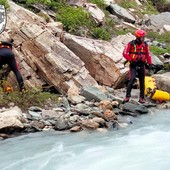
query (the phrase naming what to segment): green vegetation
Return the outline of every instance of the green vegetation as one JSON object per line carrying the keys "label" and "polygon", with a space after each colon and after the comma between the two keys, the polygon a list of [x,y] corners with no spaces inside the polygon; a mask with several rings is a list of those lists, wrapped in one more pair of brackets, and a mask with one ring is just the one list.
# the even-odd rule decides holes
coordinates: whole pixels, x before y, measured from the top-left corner
{"label": "green vegetation", "polygon": [[147,14],[151,15],[154,14],[158,14],[158,13],[157,9],[153,6],[152,2],[148,1],[148,3],[146,3],[143,11],[142,10],[142,14]]}
{"label": "green vegetation", "polygon": [[127,29],[119,28],[121,29],[115,29],[115,34],[118,35],[122,35],[126,34],[130,32],[133,34],[134,31]]}
{"label": "green vegetation", "polygon": [[157,46],[150,46],[150,50],[153,54],[158,55],[156,56],[163,55],[165,53],[170,53],[170,47],[166,49],[161,48]]}
{"label": "green vegetation", "polygon": [[137,7],[137,3],[135,1],[123,0],[121,1],[120,1],[119,5],[123,7],[124,8],[128,9],[129,8],[136,8]]}
{"label": "green vegetation", "polygon": [[152,52],[156,55],[160,55],[166,53],[170,53],[170,32],[166,32],[162,34],[157,34],[159,33],[151,31],[147,33],[147,37],[152,40],[154,40],[160,42],[165,43],[167,44],[167,48],[165,49],[155,46],[151,46],[150,48]]}
{"label": "green vegetation", "polygon": [[106,40],[110,40],[111,39],[111,35],[107,32],[108,31],[102,28],[98,27],[97,28],[93,28],[91,33],[95,39],[96,38]]}
{"label": "green vegetation", "polygon": [[60,96],[56,94],[52,94],[48,92],[41,92],[40,90],[30,89],[25,90],[27,91],[21,92],[16,91],[14,92],[3,92],[3,90],[4,89],[0,88],[0,101],[1,99],[0,107],[6,107],[11,102],[18,106],[23,110],[24,110],[32,106],[38,106],[43,108],[46,105],[51,106],[51,104],[54,104],[58,102],[58,97]]}
{"label": "green vegetation", "polygon": [[106,6],[104,3],[104,0],[89,0],[89,3],[93,3],[97,5],[100,9],[105,10]]}
{"label": "green vegetation", "polygon": [[[56,13],[56,20],[62,22],[64,26],[64,30],[70,33],[75,35],[92,37],[98,39],[109,40],[111,39],[111,35],[112,29],[109,28],[112,27],[112,25],[108,25],[111,23],[107,17],[105,24],[100,26],[99,25],[92,17],[91,14],[84,10],[83,8],[79,7],[76,8],[68,5],[66,0],[58,0],[57,2],[53,0],[26,0],[26,7],[30,9],[32,7],[29,5],[40,3],[45,5],[47,9],[51,9],[55,11]],[[100,8],[104,10],[105,13],[107,13],[103,0],[90,0],[89,2],[97,4]],[[44,15],[43,16],[48,23],[48,17]]]}
{"label": "green vegetation", "polygon": [[93,21],[92,20],[90,17],[89,13],[85,12],[82,8],[74,8],[70,6],[65,6],[65,7],[60,9],[57,14],[57,20],[63,23],[64,25],[65,30],[71,33],[77,34],[76,33],[79,29],[79,28],[83,27],[87,28],[90,27],[90,23],[91,25]]}
{"label": "green vegetation", "polygon": [[150,31],[148,32],[147,33],[147,37],[153,40],[155,40],[159,42],[161,42],[170,43],[170,32],[166,32],[162,34],[158,34],[157,32]]}
{"label": "green vegetation", "polygon": [[8,2],[6,1],[8,0],[0,0],[0,4],[5,6],[8,11],[9,6]]}

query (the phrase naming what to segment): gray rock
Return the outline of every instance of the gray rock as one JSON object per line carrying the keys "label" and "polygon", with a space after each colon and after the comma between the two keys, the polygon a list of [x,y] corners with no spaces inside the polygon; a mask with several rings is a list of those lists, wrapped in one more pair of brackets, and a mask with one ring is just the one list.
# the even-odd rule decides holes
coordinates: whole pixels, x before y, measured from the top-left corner
{"label": "gray rock", "polygon": [[152,15],[149,17],[150,18],[146,20],[145,23],[149,24],[148,26],[152,28],[157,30],[163,28],[164,25],[168,25],[170,22],[170,12],[164,12],[156,15]]}
{"label": "gray rock", "polygon": [[66,109],[66,111],[69,111],[70,109],[70,105],[67,98],[64,96],[62,100],[63,104],[63,105]]}
{"label": "gray rock", "polygon": [[32,126],[30,127],[34,127],[33,128],[37,130],[35,131],[42,131],[42,130],[45,126],[45,124],[43,122],[39,121],[32,121],[30,125]]}
{"label": "gray rock", "polygon": [[[45,126],[51,126],[53,124],[49,121],[41,121],[43,122]],[[54,123],[53,125],[55,125],[55,120]]]}
{"label": "gray rock", "polygon": [[125,123],[132,124],[133,120],[133,118],[129,116],[122,116],[118,115],[117,118],[119,123]]}
{"label": "gray rock", "polygon": [[68,124],[68,121],[61,117],[61,118],[56,121],[54,129],[57,130],[65,130],[70,128]]}
{"label": "gray rock", "polygon": [[170,72],[167,72],[163,74],[156,74],[152,76],[155,78],[157,87],[158,89],[169,92],[170,94],[170,82],[169,84],[170,80]]}
{"label": "gray rock", "polygon": [[68,96],[68,100],[73,104],[83,103],[81,102],[85,101],[85,97],[84,97],[80,95],[70,95],[72,96]]}
{"label": "gray rock", "polygon": [[162,65],[163,67],[163,63],[156,55],[152,54],[152,63],[155,65]]}
{"label": "gray rock", "polygon": [[134,24],[135,22],[135,18],[128,12],[129,11],[124,8],[119,6],[120,5],[115,4],[111,4],[108,8],[107,6],[108,11],[113,14],[117,16],[118,16],[118,18],[122,19],[127,22]]}
{"label": "gray rock", "polygon": [[7,110],[2,111],[4,112],[0,112],[0,129],[2,133],[8,132],[6,133],[12,133],[20,129],[20,130],[24,128],[23,122],[24,123],[26,123],[22,121],[23,117],[22,118],[22,113],[21,109],[17,108],[19,107],[14,107],[14,108]]}
{"label": "gray rock", "polygon": [[74,115],[70,117],[69,121],[74,124],[75,123],[79,122],[80,119],[78,115]]}
{"label": "gray rock", "polygon": [[94,102],[88,101],[83,102],[90,107],[92,107],[96,104]]}
{"label": "gray rock", "polygon": [[82,123],[83,127],[90,129],[97,129],[99,127],[99,123],[97,123],[94,121],[90,119],[84,119],[86,120],[82,120]]}
{"label": "gray rock", "polygon": [[123,111],[132,112],[133,113],[144,114],[148,113],[148,111],[147,107],[143,106],[144,105],[139,105],[133,104],[128,102],[129,103],[125,103],[123,106]]}
{"label": "gray rock", "polygon": [[95,117],[91,120],[97,123],[99,123],[100,128],[101,127],[105,127],[106,126],[106,122],[103,118],[97,117]]}
{"label": "gray rock", "polygon": [[28,110],[36,112],[41,112],[42,110],[42,108],[36,106],[32,106],[28,108]]}
{"label": "gray rock", "polygon": [[85,97],[88,101],[95,100],[93,101],[98,101],[99,102],[103,100],[106,100],[107,98],[106,94],[96,87],[92,86],[88,86],[90,87],[84,87],[81,92],[81,95]]}
{"label": "gray rock", "polygon": [[42,113],[42,118],[46,120],[49,119],[56,119],[60,117],[66,113],[62,112],[57,112],[53,110],[43,110]]}
{"label": "gray rock", "polygon": [[74,107],[77,109],[83,111],[84,110],[88,110],[89,108],[89,106],[85,104],[81,103],[79,104],[78,104]]}
{"label": "gray rock", "polygon": [[30,115],[32,120],[38,120],[42,119],[41,113],[42,114],[41,112],[36,112],[28,110],[28,114]]}

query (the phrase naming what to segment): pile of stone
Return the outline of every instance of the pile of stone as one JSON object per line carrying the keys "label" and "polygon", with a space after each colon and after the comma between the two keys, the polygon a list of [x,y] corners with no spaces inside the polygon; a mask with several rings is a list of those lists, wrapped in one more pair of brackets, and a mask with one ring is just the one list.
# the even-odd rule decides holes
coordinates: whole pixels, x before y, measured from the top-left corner
{"label": "pile of stone", "polygon": [[118,90],[111,93],[107,92],[103,92],[97,88],[93,87],[88,87],[90,88],[83,89],[82,93],[79,95],[61,96],[58,102],[52,105],[45,108],[42,108],[34,106],[30,107],[25,113],[18,107],[11,103],[9,108],[2,108],[0,111],[0,122],[1,120],[0,129],[0,135],[1,139],[23,134],[50,130],[65,131],[77,132],[83,130],[96,130],[103,131],[116,129],[123,128],[127,126],[132,123],[133,117],[137,117],[139,115],[149,113],[148,107],[155,107],[156,105],[152,103],[150,104],[142,105],[137,102],[134,93],[132,101],[123,105],[121,95],[123,95],[125,91]]}

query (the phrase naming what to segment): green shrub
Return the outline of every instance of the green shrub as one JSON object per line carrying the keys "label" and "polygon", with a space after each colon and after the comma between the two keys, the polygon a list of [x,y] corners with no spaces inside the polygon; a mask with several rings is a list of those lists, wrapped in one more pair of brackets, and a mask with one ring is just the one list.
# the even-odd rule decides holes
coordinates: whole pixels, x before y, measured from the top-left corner
{"label": "green shrub", "polygon": [[50,4],[54,1],[50,0],[25,0],[25,3],[29,5],[32,4],[40,3],[46,5],[52,5]]}
{"label": "green shrub", "polygon": [[89,0],[90,3],[92,3],[96,4],[99,8],[104,9],[106,8],[106,5],[104,4],[104,0]]}
{"label": "green shrub", "polygon": [[24,92],[17,92],[19,91],[11,92],[2,92],[2,88],[0,88],[1,89],[0,96],[1,104],[0,102],[0,107],[3,107],[8,106],[9,103],[12,102],[17,106],[18,106],[23,110],[28,110],[26,109],[32,106],[35,106],[44,107],[44,105],[49,105],[54,104],[58,102],[58,97],[60,96],[56,94],[52,94],[47,92],[41,92],[41,90],[29,89],[28,89]]}
{"label": "green shrub", "polygon": [[160,41],[158,42],[163,42],[170,43],[170,32],[166,32],[162,34],[158,34],[157,32],[150,31],[148,32],[147,33],[147,37],[153,40]]}
{"label": "green shrub", "polygon": [[170,48],[164,49],[157,46],[150,46],[150,51],[154,54],[160,56],[158,55],[163,55],[163,54],[168,52],[169,54],[170,52]]}
{"label": "green shrub", "polygon": [[107,31],[108,30],[98,27],[97,28],[93,28],[91,31],[92,36],[95,38],[105,40],[110,40],[111,38],[110,32],[109,34]]}
{"label": "green shrub", "polygon": [[123,35],[128,33],[131,32],[129,29],[122,29],[124,28],[116,29],[115,27],[115,34],[118,35]]}
{"label": "green shrub", "polygon": [[63,23],[64,27],[64,29],[68,32],[75,34],[76,34],[78,30],[82,27],[83,28],[87,28],[85,27],[89,28],[91,24],[92,26],[93,24],[93,22],[89,14],[89,13],[86,12],[81,8],[80,7],[76,8],[70,6],[66,6],[60,9],[59,10],[56,16],[57,16],[57,21],[59,21]]}
{"label": "green shrub", "polygon": [[154,7],[152,3],[148,1],[149,2],[145,4],[145,7],[143,12],[141,13],[146,14],[151,14],[149,15],[154,14],[158,14],[158,12],[156,8]]}
{"label": "green shrub", "polygon": [[138,5],[137,4],[135,1],[123,0],[120,2],[120,6],[122,6],[122,7],[127,9],[130,8],[134,8]]}
{"label": "green shrub", "polygon": [[156,46],[151,46],[150,48],[152,52],[156,55],[160,55],[166,53],[170,53],[170,32],[166,32],[162,34],[158,34],[157,32],[150,31],[148,32],[147,33],[147,37],[153,41],[154,40],[162,43],[166,43],[167,47],[166,49],[161,48]]}

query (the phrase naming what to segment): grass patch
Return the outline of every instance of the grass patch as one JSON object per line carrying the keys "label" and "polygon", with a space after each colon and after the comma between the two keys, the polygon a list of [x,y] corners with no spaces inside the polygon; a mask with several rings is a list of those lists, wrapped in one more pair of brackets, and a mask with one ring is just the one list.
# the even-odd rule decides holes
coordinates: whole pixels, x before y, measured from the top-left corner
{"label": "grass patch", "polygon": [[170,53],[170,47],[166,49],[161,48],[156,46],[150,46],[150,50],[153,54],[158,55],[156,56],[162,55],[166,53]]}
{"label": "grass patch", "polygon": [[165,53],[170,53],[170,32],[166,32],[162,34],[158,34],[157,32],[150,31],[147,33],[147,37],[153,41],[154,41],[154,40],[159,42],[162,43],[166,43],[167,48],[165,49],[155,46],[150,46],[151,51],[156,55],[161,55]]}
{"label": "grass patch", "polygon": [[133,0],[120,0],[118,3],[120,6],[126,9],[131,8],[136,8],[137,7],[137,3]]}
{"label": "grass patch", "polygon": [[144,10],[143,9],[142,14],[147,14],[151,15],[154,14],[158,14],[158,13],[157,9],[153,6],[152,2],[148,1],[149,2],[145,3]]}
{"label": "grass patch", "polygon": [[111,35],[106,31],[108,30],[98,27],[97,28],[93,28],[91,31],[92,36],[95,38],[105,40],[107,41],[111,39]]}
{"label": "grass patch", "polygon": [[106,6],[107,7],[104,3],[104,0],[89,0],[89,3],[91,3],[95,4],[100,8],[104,10],[105,10]]}
{"label": "grass patch", "polygon": [[166,32],[162,34],[158,34],[157,32],[150,31],[148,32],[147,33],[147,37],[152,40],[157,40],[155,41],[161,42],[170,43],[170,32]]}
{"label": "grass patch", "polygon": [[68,32],[76,34],[78,29],[82,27],[84,27],[82,28],[86,27],[88,28],[91,24],[93,22],[90,17],[89,13],[85,12],[82,8],[78,7],[80,8],[76,8],[69,6],[64,6],[66,7],[62,8],[57,12],[56,17],[57,21],[59,21],[63,23],[64,27],[64,29]]}
{"label": "grass patch", "polygon": [[58,102],[59,95],[57,94],[52,94],[48,92],[42,92],[39,90],[32,89],[28,89],[24,92],[17,92],[19,91],[11,92],[1,92],[3,91],[1,88],[0,96],[1,104],[0,102],[0,107],[4,107],[8,106],[9,103],[12,102],[17,106],[21,108],[24,111],[26,111],[29,107],[34,106],[38,106],[43,108],[45,105],[50,106]]}
{"label": "grass patch", "polygon": [[124,35],[130,32],[132,33],[135,32],[128,29],[125,29],[121,28],[119,29],[115,29],[115,34],[118,35]]}
{"label": "grass patch", "polygon": [[9,9],[9,5],[7,0],[0,0],[0,4],[6,6],[4,7],[8,10]]}

